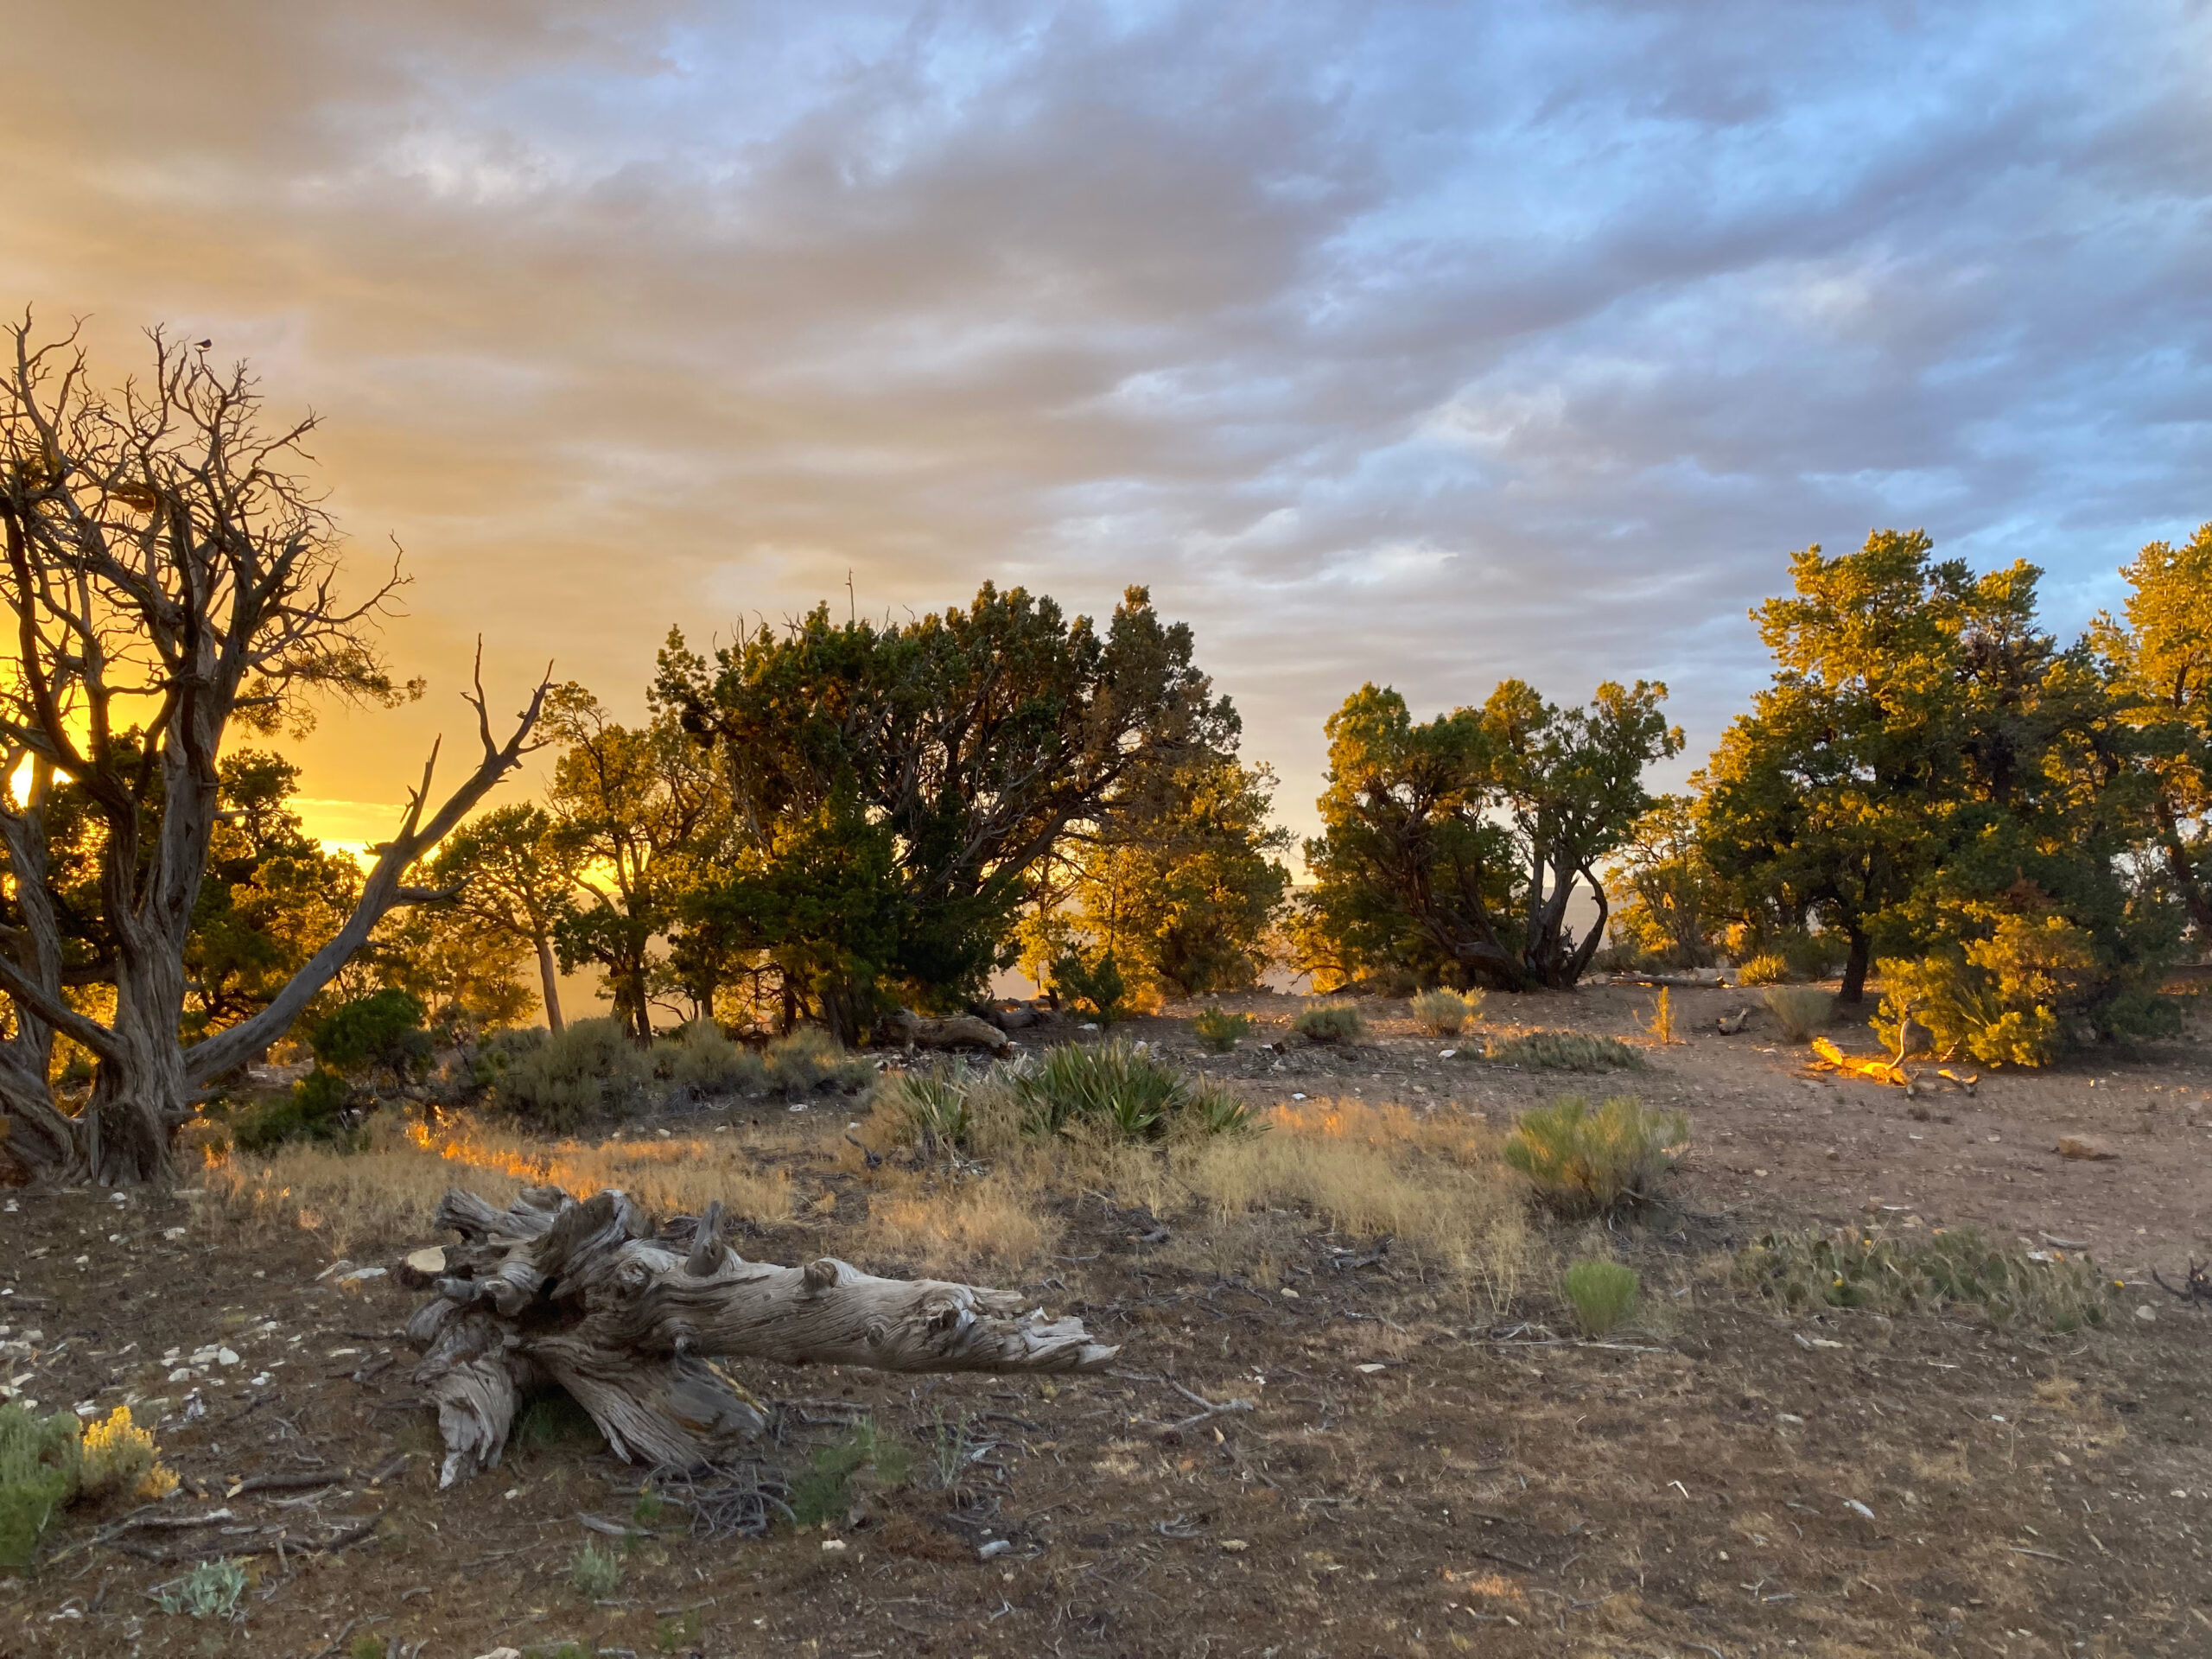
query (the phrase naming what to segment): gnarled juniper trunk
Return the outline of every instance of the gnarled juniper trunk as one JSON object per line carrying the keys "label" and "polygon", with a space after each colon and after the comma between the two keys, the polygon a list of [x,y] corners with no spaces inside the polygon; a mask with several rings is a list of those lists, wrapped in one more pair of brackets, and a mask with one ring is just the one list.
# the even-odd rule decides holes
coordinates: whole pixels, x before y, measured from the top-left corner
{"label": "gnarled juniper trunk", "polygon": [[877,1279],[829,1256],[794,1268],[743,1261],[718,1240],[719,1204],[702,1218],[676,1217],[659,1230],[625,1194],[609,1190],[582,1204],[555,1188],[530,1188],[502,1212],[466,1191],[447,1193],[437,1222],[461,1235],[433,1281],[436,1294],[409,1320],[408,1338],[424,1355],[414,1375],[437,1406],[445,1447],[442,1487],[499,1463],[521,1397],[535,1387],[561,1386],[591,1415],[619,1456],[658,1466],[697,1467],[753,1441],[766,1426],[756,1402],[714,1362],[721,1357],[857,1365],[893,1371],[1083,1371],[1102,1368],[1119,1350],[1094,1342],[1079,1321],[1028,1310],[1020,1294],[951,1282]]}

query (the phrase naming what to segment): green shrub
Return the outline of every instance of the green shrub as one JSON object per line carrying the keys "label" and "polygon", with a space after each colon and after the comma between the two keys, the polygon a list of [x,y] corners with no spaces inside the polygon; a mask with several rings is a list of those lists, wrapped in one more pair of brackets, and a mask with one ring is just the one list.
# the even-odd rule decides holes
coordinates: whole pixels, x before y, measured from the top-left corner
{"label": "green shrub", "polygon": [[2069,1040],[2068,1015],[2085,1021],[2094,1007],[2109,1018],[2121,989],[2100,972],[2096,939],[2059,914],[2027,915],[1997,912],[1990,906],[1966,906],[1948,920],[1981,936],[1964,938],[1918,961],[1885,960],[1877,965],[1885,989],[1876,1030],[1891,1044],[1906,1017],[1916,1019],[1933,1033],[1936,1052],[1946,1057],[1961,1052],[1985,1064],[2042,1066],[2056,1058]]}
{"label": "green shrub", "polygon": [[1216,1053],[1230,1052],[1239,1039],[1249,1035],[1254,1027],[1254,1020],[1246,1014],[1229,1012],[1214,1004],[1202,1011],[1191,1020],[1192,1031],[1205,1047]]}
{"label": "green shrub", "polygon": [[1609,1211],[1624,1203],[1647,1201],[1654,1197],[1658,1181],[1688,1150],[1688,1121],[1680,1112],[1644,1109],[1632,1096],[1609,1097],[1594,1110],[1583,1097],[1567,1097],[1522,1115],[1509,1135],[1503,1149],[1506,1162],[1529,1177],[1545,1202],[1566,1214]]}
{"label": "green shrub", "polygon": [[1793,929],[1779,937],[1779,949],[1792,976],[1807,980],[1830,978],[1840,970],[1848,957],[1848,944],[1840,933]]}
{"label": "green shrub", "polygon": [[1891,1314],[1955,1304],[1980,1307],[1993,1325],[2021,1324],[2063,1332],[2103,1323],[2108,1313],[2108,1282],[2088,1255],[2057,1250],[2029,1253],[2002,1249],[1972,1230],[1941,1231],[1923,1239],[1904,1240],[1866,1229],[1769,1235],[1739,1252],[1734,1267],[1738,1282],[1796,1313],[1831,1307],[1865,1309]]}
{"label": "green shrub", "polygon": [[318,1066],[294,1084],[289,1093],[256,1103],[240,1111],[232,1122],[232,1141],[242,1150],[257,1153],[292,1141],[352,1141],[343,1115],[353,1095],[352,1086],[336,1072]]}
{"label": "green shrub", "polygon": [[165,1613],[187,1615],[196,1619],[215,1618],[232,1622],[244,1616],[240,1605],[248,1580],[243,1563],[232,1560],[209,1560],[198,1563],[182,1578],[158,1589],[156,1601]]}
{"label": "green shrub", "polygon": [[1605,1336],[1621,1324],[1635,1304],[1641,1287],[1638,1274],[1621,1264],[1593,1259],[1572,1265],[1562,1276],[1561,1289],[1585,1336],[1594,1338]]}
{"label": "green shrub", "polygon": [[1785,982],[1789,977],[1789,965],[1780,954],[1769,952],[1755,956],[1742,963],[1736,971],[1737,983],[1747,987],[1777,985]]}
{"label": "green shrub", "polygon": [[507,1109],[550,1129],[563,1132],[600,1118],[625,1115],[637,1108],[645,1097],[651,1079],[650,1061],[620,1022],[609,1017],[575,1021],[518,1052],[497,1079],[497,1096]]}
{"label": "green shrub", "polygon": [[767,1046],[765,1070],[768,1079],[795,1098],[826,1084],[848,1090],[859,1088],[875,1075],[874,1063],[845,1049],[826,1030],[811,1027],[797,1029]]}
{"label": "green shrub", "polygon": [[1421,992],[1411,1000],[1410,1011],[1414,1021],[1426,1032],[1433,1035],[1446,1037],[1457,1035],[1470,1020],[1478,1017],[1484,994],[1478,990],[1466,995],[1442,988]]}
{"label": "green shrub", "polygon": [[887,1083],[880,1102],[899,1117],[905,1127],[932,1150],[967,1147],[972,1128],[968,1097],[975,1079],[967,1067],[957,1065],[927,1073],[907,1073]]}
{"label": "green shrub", "polygon": [[914,1458],[909,1447],[882,1440],[873,1419],[862,1419],[841,1440],[815,1452],[806,1470],[791,1483],[790,1500],[794,1523],[800,1528],[842,1520],[851,1506],[855,1478],[867,1471],[879,1487],[897,1488],[909,1484],[914,1475]]}
{"label": "green shrub", "polygon": [[1541,1069],[1588,1071],[1648,1069],[1648,1063],[1639,1050],[1618,1039],[1573,1033],[1537,1032],[1491,1041],[1484,1057],[1492,1063]]}
{"label": "green shrub", "polygon": [[43,1420],[13,1402],[0,1405],[0,1567],[22,1567],[30,1565],[41,1536],[54,1515],[68,1503],[77,1490],[82,1426],[73,1413],[58,1412]]}
{"label": "green shrub", "polygon": [[580,1548],[572,1565],[570,1580],[574,1588],[588,1600],[597,1601],[610,1599],[620,1586],[623,1566],[618,1554],[612,1549],[601,1549],[588,1541]]}
{"label": "green shrub", "polygon": [[1780,1027],[1787,1041],[1802,1045],[1828,1023],[1834,1011],[1834,997],[1819,986],[1768,986],[1761,1000]]}
{"label": "green shrub", "polygon": [[1051,988],[1056,995],[1077,1010],[1092,1013],[1101,1023],[1109,1024],[1124,1016],[1128,987],[1112,951],[1103,953],[1095,963],[1086,963],[1080,955],[1071,950],[1061,956],[1050,969]]}
{"label": "green shrub", "polygon": [[744,1045],[733,1041],[710,1020],[695,1020],[653,1046],[651,1058],[654,1074],[683,1096],[696,1099],[736,1093],[760,1092],[766,1087],[769,1070],[760,1056]]}
{"label": "green shrub", "polygon": [[1076,1122],[1106,1128],[1127,1138],[1152,1138],[1181,1126],[1205,1133],[1233,1133],[1250,1127],[1249,1112],[1226,1091],[1204,1080],[1195,1080],[1143,1047],[1118,1042],[1066,1045],[1052,1049],[1036,1064],[1007,1070],[1027,1131],[1033,1135],[1053,1134]]}
{"label": "green shrub", "polygon": [[316,1023],[308,1033],[308,1042],[320,1065],[337,1072],[382,1071],[398,1085],[423,1070],[432,1052],[432,1041],[424,1028],[424,1005],[406,991],[387,988],[347,1002]]}
{"label": "green shrub", "polygon": [[1310,1004],[1295,1018],[1294,1029],[1301,1035],[1314,1042],[1331,1043],[1353,1040],[1362,1034],[1364,1024],[1357,1006],[1342,1001]]}

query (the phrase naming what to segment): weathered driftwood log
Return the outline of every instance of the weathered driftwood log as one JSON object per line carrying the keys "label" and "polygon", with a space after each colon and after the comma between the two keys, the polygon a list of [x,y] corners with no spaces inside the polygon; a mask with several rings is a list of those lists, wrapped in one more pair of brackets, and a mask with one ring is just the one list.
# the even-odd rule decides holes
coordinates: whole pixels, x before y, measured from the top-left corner
{"label": "weathered driftwood log", "polygon": [[997,1055],[1007,1052],[1008,1045],[1005,1033],[986,1020],[967,1014],[938,1018],[918,1015],[909,1010],[901,1010],[887,1022],[889,1033],[896,1039],[915,1048],[939,1050],[978,1047]]}
{"label": "weathered driftwood log", "polygon": [[[767,1424],[756,1402],[713,1362],[717,1357],[858,1365],[893,1371],[1077,1371],[1102,1367],[1119,1351],[1094,1342],[1078,1320],[1027,1311],[1019,1294],[951,1282],[877,1279],[830,1256],[795,1268],[744,1261],[718,1239],[719,1204],[702,1218],[677,1217],[658,1233],[628,1197],[612,1190],[580,1203],[555,1188],[529,1188],[502,1212],[468,1192],[448,1191],[436,1217],[463,1240],[445,1249],[434,1297],[410,1319],[407,1337],[423,1355],[413,1375],[437,1408],[445,1448],[441,1486],[498,1464],[521,1398],[548,1383],[562,1387],[591,1415],[619,1456],[658,1465],[695,1467],[756,1438]],[[428,1251],[406,1258],[416,1282],[439,1266]]]}

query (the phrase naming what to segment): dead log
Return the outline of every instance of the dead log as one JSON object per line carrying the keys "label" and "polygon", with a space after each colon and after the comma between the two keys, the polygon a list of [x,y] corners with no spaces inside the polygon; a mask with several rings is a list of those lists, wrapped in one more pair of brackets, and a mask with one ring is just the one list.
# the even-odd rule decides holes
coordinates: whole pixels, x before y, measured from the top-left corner
{"label": "dead log", "polygon": [[1005,1055],[1009,1047],[1006,1034],[989,1022],[972,1015],[962,1014],[939,1018],[918,1015],[910,1010],[901,1010],[887,1022],[893,1039],[912,1048],[942,1050],[979,1047],[995,1055]]}
{"label": "dead log", "polygon": [[441,1487],[498,1464],[521,1399],[548,1384],[563,1388],[591,1415],[618,1456],[660,1466],[694,1469],[757,1439],[768,1425],[757,1402],[714,1362],[718,1357],[856,1365],[895,1371],[1065,1372],[1098,1370],[1119,1351],[1095,1342],[1077,1319],[1051,1319],[1017,1294],[945,1281],[877,1279],[830,1256],[795,1268],[744,1261],[716,1237],[719,1205],[704,1218],[677,1217],[658,1232],[627,1196],[610,1190],[580,1203],[556,1188],[529,1188],[502,1212],[468,1192],[448,1191],[436,1215],[463,1243],[444,1248],[445,1274],[407,1325],[408,1338],[423,1356],[413,1376],[437,1408],[445,1448]]}

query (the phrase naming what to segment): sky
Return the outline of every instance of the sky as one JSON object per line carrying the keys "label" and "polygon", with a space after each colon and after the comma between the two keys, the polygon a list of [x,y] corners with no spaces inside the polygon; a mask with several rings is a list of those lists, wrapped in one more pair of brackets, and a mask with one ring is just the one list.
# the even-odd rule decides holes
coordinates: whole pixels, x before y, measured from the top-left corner
{"label": "sky", "polygon": [[319,473],[369,582],[397,543],[414,581],[387,644],[429,694],[401,710],[332,711],[301,748],[310,827],[337,840],[381,835],[434,735],[471,736],[459,691],[478,635],[496,706],[517,706],[546,662],[632,715],[669,627],[701,644],[826,600],[893,616],[964,601],[987,578],[1102,615],[1133,582],[1197,631],[1200,659],[1245,715],[1247,755],[1275,765],[1281,818],[1311,830],[1330,711],[1364,680],[1395,684],[1420,714],[1480,700],[1510,674],[1567,702],[1607,678],[1666,681],[1694,765],[1764,674],[1747,607],[1782,587],[1792,549],[1854,547],[1875,526],[1926,527],[1944,554],[2044,565],[2050,620],[2069,629],[2119,597],[2116,565],[2212,516],[2212,15],[2200,3],[1329,5],[868,5],[383,0],[378,5],[0,0],[13,75],[0,106],[0,308],[81,318],[110,378],[143,361],[142,327],[163,322],[256,365],[275,412],[317,411]]}

